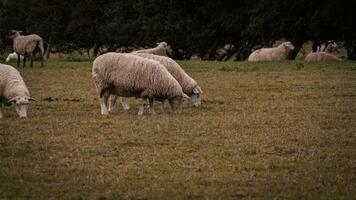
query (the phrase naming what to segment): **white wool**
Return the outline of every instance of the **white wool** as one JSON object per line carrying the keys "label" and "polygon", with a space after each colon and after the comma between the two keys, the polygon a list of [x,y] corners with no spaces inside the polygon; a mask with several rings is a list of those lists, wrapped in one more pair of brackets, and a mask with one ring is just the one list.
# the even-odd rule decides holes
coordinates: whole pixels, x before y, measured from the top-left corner
{"label": "white wool", "polygon": [[170,53],[171,49],[170,48],[166,42],[161,42],[156,44],[158,45],[154,48],[139,50],[133,52],[136,53],[147,53],[157,55],[164,56],[168,57],[167,52]]}
{"label": "white wool", "polygon": [[[4,104],[8,104],[12,103],[15,107],[20,117],[26,117],[27,115],[27,109],[28,103],[30,100],[34,100],[30,97],[30,94],[25,83],[22,78],[19,72],[13,67],[8,65],[0,64],[0,106],[2,102]],[[3,115],[0,107],[0,118],[4,116]]]}
{"label": "white wool", "polygon": [[295,47],[293,46],[291,42],[285,42],[283,43],[277,47],[273,48],[264,48],[255,50],[253,53],[251,53],[248,59],[248,61],[282,61],[287,59],[290,51],[294,50]]}
{"label": "white wool", "polygon": [[[40,51],[41,61],[41,66],[43,66],[43,58],[44,52],[43,39],[38,35],[34,34],[23,36],[25,35],[21,35],[21,31],[14,31],[14,30],[10,33],[13,34],[8,37],[13,40],[13,49],[16,53],[21,55],[25,57],[29,57],[32,66],[33,53],[36,49],[37,47]],[[19,61],[17,65],[19,68]],[[24,65],[25,67],[25,62]]]}
{"label": "white wool", "polygon": [[[18,57],[16,53],[17,52],[12,52],[14,53],[10,53],[6,59],[6,62],[10,62],[12,60],[16,60],[17,62]],[[21,55],[20,56],[20,60],[22,61],[24,57]]]}
{"label": "white wool", "polygon": [[168,72],[166,68],[156,61],[151,60],[136,56],[132,54],[110,53],[106,53],[95,59],[93,63],[92,74],[96,87],[101,99],[102,114],[108,114],[107,108],[109,103],[108,99],[110,95],[115,95],[125,97],[135,97],[152,100],[155,99],[161,100],[168,99],[171,103],[172,108],[174,112],[180,111],[183,94],[182,88],[174,77]]}
{"label": "white wool", "polygon": [[309,54],[308,54],[305,59],[305,62],[312,62],[329,61],[341,61],[341,59],[340,59],[336,56],[330,53],[326,52],[313,52]]}

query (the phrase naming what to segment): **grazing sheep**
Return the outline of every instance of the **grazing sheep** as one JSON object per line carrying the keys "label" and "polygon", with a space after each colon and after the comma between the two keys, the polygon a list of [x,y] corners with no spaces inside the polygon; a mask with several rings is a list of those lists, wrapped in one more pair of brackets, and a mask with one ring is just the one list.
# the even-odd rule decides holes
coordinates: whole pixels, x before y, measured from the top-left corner
{"label": "grazing sheep", "polygon": [[295,47],[293,46],[291,42],[284,42],[277,47],[275,48],[263,48],[256,50],[252,53],[250,55],[248,59],[248,61],[281,61],[286,60],[290,51],[294,50]]}
{"label": "grazing sheep", "polygon": [[311,63],[312,62],[329,61],[341,61],[341,59],[340,59],[336,56],[330,53],[326,52],[313,52],[309,54],[308,54],[305,59],[305,62]]}
{"label": "grazing sheep", "polygon": [[[12,60],[17,60],[18,58],[18,54],[17,56],[16,52],[12,52],[14,53],[9,54],[7,58],[6,57],[6,62],[10,62]],[[21,55],[20,56],[20,60],[22,61],[24,57]]]}
{"label": "grazing sheep", "polygon": [[27,35],[25,36],[21,35],[22,31],[17,31],[13,30],[9,32],[9,39],[13,40],[13,47],[14,51],[18,54],[18,58],[17,67],[19,67],[20,61],[20,55],[24,56],[23,63],[24,68],[25,66],[26,58],[29,57],[30,61],[30,65],[32,68],[33,64],[33,59],[34,53],[38,50],[40,51],[41,63],[41,67],[43,67],[43,60],[44,50],[43,41],[41,37],[35,34]]}
{"label": "grazing sheep", "polygon": [[[189,99],[192,106],[196,107],[200,105],[201,105],[201,96],[203,92],[202,90],[195,80],[190,77],[173,59],[167,57],[154,55],[153,54],[143,53],[132,53],[133,55],[157,61],[165,67],[168,71],[178,82],[181,86],[183,90],[183,92],[189,96],[190,97]],[[113,111],[115,103],[116,98],[114,97],[110,97],[110,101],[109,112]],[[121,100],[122,105],[124,109],[125,110],[129,109],[129,105],[127,103],[127,99],[123,98]]]}
{"label": "grazing sheep", "polygon": [[27,113],[29,101],[34,100],[31,96],[19,72],[13,67],[8,65],[0,64],[0,118],[4,117],[1,110],[2,102],[6,105],[12,105],[15,107],[18,114],[21,119],[27,117]]}
{"label": "grazing sheep", "polygon": [[171,49],[166,42],[159,42],[161,43],[157,43],[155,48],[146,49],[134,51],[136,53],[147,53],[157,55],[164,56],[168,57],[167,53],[167,51],[169,55],[170,54],[172,50]]}
{"label": "grazing sheep", "polygon": [[[182,109],[182,104],[183,98],[190,98],[185,94],[183,93],[182,88],[174,78],[167,70],[167,69],[158,62],[136,56],[131,54],[111,53],[106,53],[96,58],[93,63],[92,73],[92,77],[95,83],[96,89],[99,94],[101,103],[101,115],[108,115],[108,100],[110,95],[115,95],[123,97],[133,97],[142,98],[145,102],[149,101],[150,114],[155,114],[153,106],[154,99],[161,100],[168,99],[174,113],[180,113]],[[143,104],[139,111],[139,115],[143,115]]]}

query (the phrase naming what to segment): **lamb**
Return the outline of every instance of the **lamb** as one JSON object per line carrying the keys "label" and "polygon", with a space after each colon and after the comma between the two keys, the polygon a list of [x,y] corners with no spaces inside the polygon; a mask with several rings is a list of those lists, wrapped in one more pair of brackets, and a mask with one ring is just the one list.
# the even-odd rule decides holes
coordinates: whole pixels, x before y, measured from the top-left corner
{"label": "lamb", "polygon": [[311,63],[312,62],[329,61],[341,61],[341,59],[340,59],[336,56],[330,53],[326,52],[313,52],[309,54],[308,54],[305,59],[305,62]]}
{"label": "lamb", "polygon": [[295,48],[292,43],[288,41],[281,44],[278,47],[274,48],[263,48],[256,50],[252,53],[250,55],[248,59],[248,61],[282,61],[287,59],[289,53]]}
{"label": "lamb", "polygon": [[[96,58],[93,63],[92,76],[98,93],[99,93],[101,105],[101,115],[108,115],[108,100],[110,95],[115,95],[123,97],[133,97],[142,98],[145,102],[149,101],[149,110],[151,114],[155,114],[153,106],[154,99],[161,100],[168,99],[169,102],[174,113],[181,113],[182,109],[182,104],[183,98],[189,98],[185,93],[184,95],[182,88],[179,84],[163,65],[162,66],[159,62],[139,57],[131,54],[113,53],[106,53]],[[143,115],[143,104],[139,111],[139,115]]]}
{"label": "lamb", "polygon": [[[9,54],[7,58],[6,57],[6,62],[10,62],[12,60],[17,60],[18,58],[18,56],[16,52],[12,52],[14,53]],[[22,61],[24,57],[21,55],[20,56],[20,60]]]}
{"label": "lamb", "polygon": [[28,89],[19,72],[13,67],[8,65],[0,64],[0,119],[4,117],[4,116],[1,110],[2,102],[6,105],[11,105],[15,107],[18,114],[20,118],[26,118],[28,109],[29,101],[34,101],[34,98],[31,97]]}
{"label": "lamb", "polygon": [[167,52],[170,54],[171,53],[171,49],[166,42],[159,42],[161,43],[156,43],[157,46],[154,48],[139,50],[133,52],[138,53],[147,53],[157,55],[164,56],[168,57]]}
{"label": "lamb", "polygon": [[[178,82],[182,88],[184,93],[188,95],[190,97],[189,99],[192,106],[196,107],[200,105],[201,105],[201,96],[203,92],[202,90],[195,80],[190,77],[173,59],[167,57],[154,55],[153,54],[143,53],[132,53],[133,55],[157,61],[165,67],[168,71]],[[116,99],[116,97],[110,97],[109,113],[113,111]],[[129,109],[129,106],[127,102],[127,99],[123,98],[121,100],[122,105],[124,109],[125,110]]]}
{"label": "lamb", "polygon": [[17,31],[13,30],[9,32],[9,39],[13,40],[13,47],[14,51],[18,54],[18,58],[17,67],[19,67],[20,61],[20,55],[24,56],[23,63],[23,67],[25,67],[26,59],[28,56],[30,60],[30,65],[32,68],[33,64],[33,59],[34,53],[38,50],[40,51],[41,63],[41,67],[43,67],[43,60],[44,50],[43,41],[41,37],[35,34],[27,35],[25,36],[21,35],[22,31]]}

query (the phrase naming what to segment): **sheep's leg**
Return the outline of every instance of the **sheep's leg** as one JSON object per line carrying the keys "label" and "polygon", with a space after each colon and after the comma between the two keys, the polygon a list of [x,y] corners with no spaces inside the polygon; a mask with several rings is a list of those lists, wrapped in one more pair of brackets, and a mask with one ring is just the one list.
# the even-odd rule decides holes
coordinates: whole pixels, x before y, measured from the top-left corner
{"label": "sheep's leg", "polygon": [[0,119],[4,118],[4,116],[2,112],[2,102],[0,100]]}
{"label": "sheep's leg", "polygon": [[110,95],[109,98],[109,104],[108,109],[109,113],[112,113],[114,111],[115,107],[115,103],[117,99],[117,96],[115,95]]}
{"label": "sheep's leg", "polygon": [[155,115],[156,114],[154,108],[154,98],[149,98],[149,110],[150,114]]}
{"label": "sheep's leg", "polygon": [[31,53],[29,57],[30,61],[30,67],[33,67],[33,54]]}
{"label": "sheep's leg", "polygon": [[27,66],[26,65],[26,56],[24,56],[23,61],[23,67]]}
{"label": "sheep's leg", "polygon": [[161,103],[161,108],[163,112],[165,108],[165,100],[162,100]]}
{"label": "sheep's leg", "polygon": [[18,69],[20,65],[20,56],[21,55],[17,54],[17,65]]}
{"label": "sheep's leg", "polygon": [[41,56],[41,67],[45,66],[43,65],[44,57],[43,53],[42,52],[40,58]]}
{"label": "sheep's leg", "polygon": [[122,97],[120,98],[121,104],[124,110],[129,110],[130,108],[130,106],[128,102],[128,98],[124,97]]}
{"label": "sheep's leg", "polygon": [[106,92],[101,96],[103,97],[100,97],[101,109],[101,114],[103,115],[107,115],[109,114],[108,109],[108,102],[109,94],[110,93]]}
{"label": "sheep's leg", "polygon": [[138,115],[143,115],[144,110],[144,106],[145,107],[147,103],[147,99],[145,97],[143,100],[143,103],[140,105]]}

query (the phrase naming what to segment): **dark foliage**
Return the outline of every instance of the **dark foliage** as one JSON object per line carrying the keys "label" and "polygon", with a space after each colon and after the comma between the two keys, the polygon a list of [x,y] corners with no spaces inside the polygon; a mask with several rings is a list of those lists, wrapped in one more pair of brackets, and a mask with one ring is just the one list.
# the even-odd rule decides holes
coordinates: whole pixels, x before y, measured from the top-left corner
{"label": "dark foliage", "polygon": [[[101,47],[105,47],[110,51],[120,48],[154,46],[157,41],[166,41],[172,46],[174,58],[188,59],[194,54],[204,59],[214,59],[225,60],[235,55],[237,60],[244,60],[253,49],[263,46],[270,46],[277,40],[284,38],[293,42],[297,46],[296,51],[292,53],[291,60],[295,57],[304,42],[310,40],[317,44],[329,40],[343,41],[348,50],[348,59],[356,59],[356,14],[353,10],[356,6],[352,1],[314,0],[242,0],[238,1],[186,0],[134,0],[130,1],[118,0],[101,1],[97,0],[38,0],[34,1],[22,0],[1,0],[0,5],[0,29],[2,50],[10,46],[11,42],[6,37],[9,30],[14,29],[22,30],[26,33],[36,33],[42,36],[49,45],[63,51],[69,51],[84,48],[94,48],[96,52]],[[216,53],[217,49],[221,48],[226,44],[233,44],[221,58]]]}

